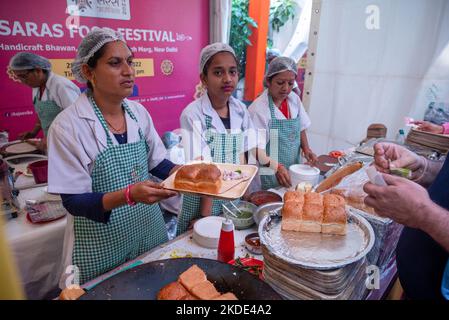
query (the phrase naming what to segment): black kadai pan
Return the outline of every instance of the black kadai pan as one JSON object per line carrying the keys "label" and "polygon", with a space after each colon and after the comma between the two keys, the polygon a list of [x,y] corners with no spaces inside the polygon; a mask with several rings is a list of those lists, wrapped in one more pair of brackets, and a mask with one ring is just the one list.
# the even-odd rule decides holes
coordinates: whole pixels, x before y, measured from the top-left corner
{"label": "black kadai pan", "polygon": [[206,274],[208,280],[212,282],[218,291],[222,293],[230,292],[234,293],[239,300],[282,300],[281,296],[272,289],[268,284],[261,280],[256,276],[238,267],[232,265],[209,259],[197,258],[177,258],[173,259],[160,260],[140,265],[122,272],[107,279],[88,291],[79,299],[82,300],[156,300],[157,294],[161,288],[170,283],[178,280],[179,275],[194,264],[201,268]]}

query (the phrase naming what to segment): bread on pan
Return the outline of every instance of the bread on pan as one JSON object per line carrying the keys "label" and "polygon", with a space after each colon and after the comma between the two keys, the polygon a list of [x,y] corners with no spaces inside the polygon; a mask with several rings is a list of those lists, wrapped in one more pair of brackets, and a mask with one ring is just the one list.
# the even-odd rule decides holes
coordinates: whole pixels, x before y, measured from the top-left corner
{"label": "bread on pan", "polygon": [[202,282],[206,281],[207,279],[206,275],[203,270],[198,267],[198,266],[194,264],[188,269],[182,273],[179,277],[179,281],[187,290],[191,291],[193,287],[197,285]]}
{"label": "bread on pan", "polygon": [[192,288],[191,293],[196,297],[197,297],[202,300],[210,300],[218,297],[220,294],[216,289],[213,284],[209,281],[204,281],[197,285]]}
{"label": "bread on pan", "polygon": [[157,296],[157,300],[185,300],[187,295],[188,295],[188,291],[185,289],[183,285],[178,282],[174,282],[170,283],[162,288],[158,293]]}
{"label": "bread on pan", "polygon": [[302,219],[303,207],[303,205],[299,203],[292,202],[289,202],[285,203],[282,209],[282,217],[286,219],[292,218],[295,219]]}
{"label": "bread on pan", "polygon": [[284,195],[284,202],[286,203],[291,202],[295,202],[303,204],[304,202],[304,195],[305,193],[301,191],[287,191]]}
{"label": "bread on pan", "polygon": [[323,204],[323,197],[321,194],[314,192],[308,192],[310,193],[305,193],[304,198],[305,203],[310,204],[316,204],[322,206]]}
{"label": "bread on pan", "polygon": [[341,206],[337,207],[326,207],[324,211],[323,221],[322,226],[322,231],[323,233],[344,235],[345,233],[346,235],[347,216],[345,208]]}
{"label": "bread on pan", "polygon": [[317,233],[321,232],[321,226],[323,214],[323,208],[324,210],[322,203],[321,205],[316,203],[310,203],[310,204],[306,202],[303,208],[303,212],[300,231],[307,232],[317,232]]}
{"label": "bread on pan", "polygon": [[345,199],[339,195],[331,194],[322,195],[314,192],[304,193],[300,191],[289,191],[284,196],[284,205],[282,209],[282,230],[289,231],[297,231],[306,232],[325,233],[342,235],[346,234],[347,215],[345,207],[346,203]]}
{"label": "bread on pan", "polygon": [[281,226],[282,230],[289,231],[300,231],[303,209],[304,197],[304,193],[299,191],[295,192],[291,191],[287,191],[284,196],[284,205],[282,209],[282,221]]}
{"label": "bread on pan", "polygon": [[301,231],[301,226],[302,220],[300,219],[284,219],[283,217],[281,226],[282,230],[289,231]]}
{"label": "bread on pan", "polygon": [[224,294],[223,294],[213,299],[214,300],[238,300],[236,296],[233,293],[229,292]]}
{"label": "bread on pan", "polygon": [[59,296],[59,300],[76,300],[82,296],[85,292],[81,287],[77,286],[70,286],[72,287],[68,287],[63,290],[62,291]]}
{"label": "bread on pan", "polygon": [[342,206],[344,207],[346,203],[344,197],[341,196],[336,194],[325,194],[323,198],[323,203],[325,207],[329,207],[330,206],[335,207]]}

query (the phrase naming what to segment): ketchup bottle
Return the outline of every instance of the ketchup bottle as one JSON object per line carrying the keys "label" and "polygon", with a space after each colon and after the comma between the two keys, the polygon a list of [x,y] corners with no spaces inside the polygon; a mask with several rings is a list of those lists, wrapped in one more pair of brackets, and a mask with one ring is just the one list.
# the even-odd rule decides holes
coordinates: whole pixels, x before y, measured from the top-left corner
{"label": "ketchup bottle", "polygon": [[234,237],[234,227],[233,222],[229,219],[225,219],[227,220],[223,221],[219,240],[217,254],[217,260],[223,262],[228,263],[229,261],[234,259],[235,250]]}

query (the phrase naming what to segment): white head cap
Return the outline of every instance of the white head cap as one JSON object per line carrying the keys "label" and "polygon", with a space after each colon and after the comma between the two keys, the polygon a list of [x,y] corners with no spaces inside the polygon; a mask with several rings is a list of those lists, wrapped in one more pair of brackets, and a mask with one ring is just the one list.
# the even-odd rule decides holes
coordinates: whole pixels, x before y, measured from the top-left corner
{"label": "white head cap", "polygon": [[209,45],[205,47],[201,50],[200,59],[199,74],[203,73],[206,63],[216,54],[220,52],[227,52],[231,53],[237,61],[237,59],[234,51],[233,48],[226,44],[217,42]]}
{"label": "white head cap", "polygon": [[279,73],[286,71],[290,71],[297,75],[297,66],[294,60],[288,57],[284,57],[280,56],[282,57],[277,57],[272,60],[269,65],[268,68],[267,75],[266,73],[265,78],[264,82],[266,86],[267,85],[268,79]]}
{"label": "white head cap", "polygon": [[8,66],[10,70],[31,70],[37,68],[47,70],[51,70],[51,65],[50,61],[46,58],[36,54],[28,52],[19,52],[11,58]]}
{"label": "white head cap", "polygon": [[269,78],[279,73],[286,71],[292,71],[296,76],[297,74],[297,67],[296,62],[292,59],[288,57],[276,57],[270,62],[266,76],[266,78]]}
{"label": "white head cap", "polygon": [[72,64],[72,71],[74,76],[76,80],[82,83],[86,83],[87,81],[82,73],[82,65],[87,63],[91,57],[106,44],[110,42],[117,41],[121,41],[125,42],[122,35],[112,29],[108,28],[102,28],[94,27],[83,39],[78,48],[77,54],[76,58]]}

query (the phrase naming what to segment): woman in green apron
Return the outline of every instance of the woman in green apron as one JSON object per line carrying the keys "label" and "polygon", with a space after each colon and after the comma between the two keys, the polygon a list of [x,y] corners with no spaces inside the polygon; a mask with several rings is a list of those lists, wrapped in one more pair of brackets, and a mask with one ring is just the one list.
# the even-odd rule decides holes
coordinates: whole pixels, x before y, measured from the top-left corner
{"label": "woman in green apron", "polygon": [[296,64],[293,59],[285,57],[277,57],[270,62],[265,79],[266,90],[248,107],[255,128],[267,133],[258,139],[259,152],[267,155],[277,164],[273,167],[270,163],[270,168],[261,168],[259,172],[263,191],[280,186],[291,187],[291,182],[288,169],[293,164],[300,163],[300,155],[301,149],[308,163],[313,165],[317,159],[316,155],[310,149],[305,129],[309,127],[311,123],[298,96],[292,92],[297,72]]}
{"label": "woman in green apron", "polygon": [[[80,284],[93,279],[167,241],[167,232],[162,214],[157,202],[177,194],[149,180],[150,174],[164,179],[178,167],[164,159],[166,150],[154,127],[151,117],[143,106],[125,98],[132,94],[134,83],[133,55],[119,33],[107,28],[94,28],[82,41],[72,68],[73,73],[78,81],[87,83],[89,90],[81,95],[72,107],[61,113],[53,123],[49,132],[49,192],[61,194],[64,206],[70,213],[66,230],[64,252],[64,267],[72,266],[67,272],[77,271]],[[69,274],[63,274],[60,284],[61,288],[71,284],[64,281]]]}
{"label": "woman in green apron", "polygon": [[11,58],[8,68],[12,78],[32,88],[33,90],[33,104],[37,115],[38,115],[36,123],[34,127],[31,131],[24,132],[19,135],[19,139],[28,139],[36,137],[42,128],[45,137],[47,137],[49,128],[52,122],[59,113],[64,109],[73,104],[80,94],[79,88],[71,81],[64,77],[58,75],[51,72],[51,64],[49,60],[41,56],[32,53],[24,52],[20,52]]}
{"label": "woman in green apron", "polygon": [[[183,132],[184,148],[188,148],[186,158],[190,160],[196,160],[200,158],[206,161],[221,163],[231,163],[238,164],[244,161],[244,152],[253,148],[251,142],[246,133],[249,130],[254,129],[249,114],[245,105],[231,96],[238,82],[238,68],[234,50],[228,45],[221,43],[215,43],[202,48],[200,60],[200,78],[207,91],[201,97],[187,106],[182,113],[180,121]],[[177,231],[178,235],[186,231],[192,221],[203,216],[221,214],[224,201],[203,197],[184,195],[181,212],[178,216],[178,226]]]}

